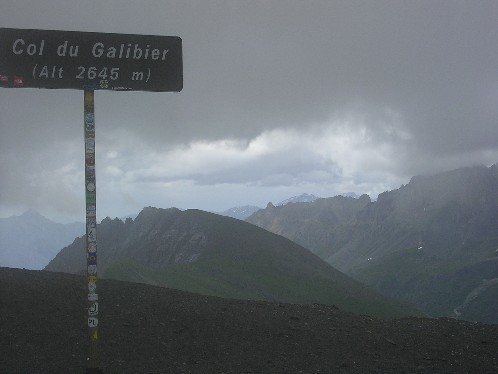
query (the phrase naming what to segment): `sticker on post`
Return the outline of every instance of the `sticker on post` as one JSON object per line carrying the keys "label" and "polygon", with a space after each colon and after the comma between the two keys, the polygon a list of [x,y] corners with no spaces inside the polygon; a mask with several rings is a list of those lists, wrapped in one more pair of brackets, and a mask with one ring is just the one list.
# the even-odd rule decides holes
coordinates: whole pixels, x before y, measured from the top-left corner
{"label": "sticker on post", "polygon": [[98,302],[94,302],[88,309],[88,315],[91,316],[96,316],[98,313]]}
{"label": "sticker on post", "polygon": [[94,110],[94,101],[93,92],[90,96],[90,94],[85,94],[84,97],[84,110],[87,112],[93,112]]}
{"label": "sticker on post", "polygon": [[97,254],[95,253],[93,254],[87,254],[87,262],[90,266],[90,264],[97,265]]}
{"label": "sticker on post", "polygon": [[96,241],[96,228],[89,228],[88,230],[88,234],[87,236],[88,240],[94,242],[92,241]]}
{"label": "sticker on post", "polygon": [[96,193],[94,192],[88,192],[87,190],[86,195],[86,204],[96,204]]}
{"label": "sticker on post", "polygon": [[90,204],[86,206],[86,215],[89,216],[96,216],[96,205],[92,204]]}
{"label": "sticker on post", "polygon": [[92,294],[88,294],[88,301],[98,301],[98,294],[94,293],[90,293]]}
{"label": "sticker on post", "polygon": [[0,74],[0,86],[3,87],[8,87],[9,81],[9,77],[6,75],[4,75]]}
{"label": "sticker on post", "polygon": [[87,191],[92,192],[96,191],[95,190],[95,184],[92,182],[88,182],[87,187]]}
{"label": "sticker on post", "polygon": [[94,154],[86,154],[85,157],[85,161],[86,165],[91,165],[89,166],[95,165],[95,159],[93,155]]}
{"label": "sticker on post", "polygon": [[24,85],[24,77],[20,76],[14,76],[13,81],[13,86],[16,87],[23,87]]}
{"label": "sticker on post", "polygon": [[85,139],[85,153],[95,153],[95,139],[89,138],[87,139]]}
{"label": "sticker on post", "polygon": [[87,244],[87,251],[88,253],[92,253],[92,254],[96,252],[97,251],[97,247],[95,242],[91,242]]}
{"label": "sticker on post", "polygon": [[92,217],[91,218],[87,218],[87,227],[92,229],[96,227],[96,218]]}
{"label": "sticker on post", "polygon": [[88,275],[87,277],[87,281],[90,282],[95,282],[97,281],[97,277],[94,275]]}
{"label": "sticker on post", "polygon": [[89,317],[88,320],[88,326],[91,327],[97,327],[98,325],[98,318],[96,317]]}
{"label": "sticker on post", "polygon": [[87,273],[90,275],[96,275],[97,273],[97,265],[88,265],[87,269]]}
{"label": "sticker on post", "polygon": [[88,287],[89,293],[95,293],[97,285],[96,286],[96,282],[88,282]]}

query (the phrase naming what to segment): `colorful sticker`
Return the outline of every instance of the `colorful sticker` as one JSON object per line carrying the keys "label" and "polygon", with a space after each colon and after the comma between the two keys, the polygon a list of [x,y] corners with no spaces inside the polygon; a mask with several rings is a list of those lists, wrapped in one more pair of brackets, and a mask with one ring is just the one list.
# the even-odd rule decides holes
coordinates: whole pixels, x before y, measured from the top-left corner
{"label": "colorful sticker", "polygon": [[23,87],[24,85],[24,78],[21,76],[14,76],[13,83],[14,87]]}
{"label": "colorful sticker", "polygon": [[98,323],[98,318],[96,317],[88,317],[88,326],[91,327],[97,327]]}
{"label": "colorful sticker", "polygon": [[88,309],[88,315],[90,316],[94,316],[98,315],[98,302],[94,302]]}
{"label": "colorful sticker", "polygon": [[88,293],[88,301],[98,301],[98,294],[94,293],[90,293],[89,295]]}
{"label": "colorful sticker", "polygon": [[87,266],[87,273],[90,275],[96,275],[97,273],[97,265],[93,264],[91,264]]}
{"label": "colorful sticker", "polygon": [[90,282],[96,282],[97,280],[97,276],[93,275],[88,275],[87,277],[87,281]]}
{"label": "colorful sticker", "polygon": [[96,228],[92,228],[88,229],[87,237],[90,242],[96,241]]}
{"label": "colorful sticker", "polygon": [[96,265],[97,263],[97,257],[96,253],[92,254],[88,254],[87,259],[87,264],[92,264]]}
{"label": "colorful sticker", "polygon": [[90,336],[91,340],[98,340],[98,334],[97,329],[95,329]]}

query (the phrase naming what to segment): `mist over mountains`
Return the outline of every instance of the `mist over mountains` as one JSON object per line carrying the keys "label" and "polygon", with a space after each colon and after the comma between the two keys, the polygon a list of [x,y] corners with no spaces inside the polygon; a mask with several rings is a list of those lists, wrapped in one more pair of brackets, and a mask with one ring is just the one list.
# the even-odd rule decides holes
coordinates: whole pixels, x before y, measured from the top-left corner
{"label": "mist over mountains", "polygon": [[[375,202],[367,195],[306,199],[306,194],[289,199],[286,204],[271,204],[253,213],[246,221],[293,241],[284,241],[246,223],[213,214],[195,210],[145,208],[135,219],[104,219],[98,228],[99,274],[111,278],[161,285],[212,295],[280,301],[342,303],[359,284],[346,277],[347,293],[342,289],[333,295],[323,291],[344,277],[337,269],[386,296],[388,301],[396,299],[415,306],[430,316],[445,316],[498,324],[498,168],[494,166],[463,168],[430,176],[417,176],[398,189],[380,194]],[[49,241],[63,238],[62,231],[73,226],[52,223],[33,211],[20,216],[0,220],[2,237],[26,241],[26,247],[4,238],[2,250],[2,266],[40,268],[53,258],[47,269],[75,273],[84,272],[85,260],[84,237],[77,238],[56,256],[57,251],[85,230],[81,223],[76,234],[65,234],[66,243]],[[251,207],[240,207],[240,212],[247,214]],[[16,261],[6,262],[13,254],[17,255]],[[17,224],[5,229],[6,221]],[[317,255],[308,257],[307,250]],[[345,310],[352,305],[347,300]],[[322,260],[332,266],[324,267]]]}
{"label": "mist over mountains", "polygon": [[297,203],[280,207],[270,206],[252,215],[247,221],[278,234],[285,236],[311,250],[336,268],[373,287],[386,295],[413,303],[429,314],[438,316],[442,315],[498,323],[498,172],[498,166],[463,168],[431,176],[414,176],[406,186],[380,194],[374,203],[365,195],[357,199],[338,197],[316,200],[310,203]]}
{"label": "mist over mountains", "polygon": [[[218,212],[218,214],[238,219],[244,220],[246,219],[256,212],[261,209],[260,207],[251,205],[244,205],[246,206],[234,207],[229,209],[222,212]],[[312,194],[303,193],[299,195],[288,198],[277,203],[276,206],[282,206],[293,203],[304,202],[311,202],[320,198]],[[342,194],[340,195],[350,197],[359,198],[360,196],[353,192],[348,193]],[[268,203],[272,205],[272,203]]]}
{"label": "mist over mountains", "polygon": [[34,210],[29,210],[19,216],[14,216],[7,218],[0,218],[0,266],[26,268],[36,270],[41,269],[49,263],[61,248],[69,244],[78,236],[82,235],[85,231],[85,227],[84,223],[77,223],[63,224],[54,222],[44,217]]}

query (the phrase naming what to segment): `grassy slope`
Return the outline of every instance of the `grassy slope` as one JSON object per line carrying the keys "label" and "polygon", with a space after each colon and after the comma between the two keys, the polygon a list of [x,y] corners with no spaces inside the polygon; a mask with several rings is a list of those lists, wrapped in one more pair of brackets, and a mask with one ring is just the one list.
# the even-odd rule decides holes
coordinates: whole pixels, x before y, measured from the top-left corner
{"label": "grassy slope", "polygon": [[105,272],[104,277],[159,285],[198,293],[222,297],[295,303],[310,303],[333,304],[344,310],[362,314],[368,314],[387,318],[421,314],[416,310],[381,296],[334,269],[314,255],[288,240],[270,233],[244,222],[199,211],[188,211],[187,214],[200,223],[209,234],[209,249],[204,252],[196,262],[168,267],[152,272],[123,257],[114,261]]}
{"label": "grassy slope", "polygon": [[[395,252],[374,261],[368,268],[354,270],[351,274],[358,280],[391,297],[411,303],[430,315],[439,316],[453,316],[453,310],[464,302],[468,294],[482,284],[483,280],[497,278],[498,274],[496,265],[498,261],[492,259],[471,263],[464,260],[452,260],[438,258],[415,248]],[[468,309],[463,311],[462,318],[473,319],[477,318],[476,306],[482,303],[487,292],[493,292],[489,290],[473,300]]]}

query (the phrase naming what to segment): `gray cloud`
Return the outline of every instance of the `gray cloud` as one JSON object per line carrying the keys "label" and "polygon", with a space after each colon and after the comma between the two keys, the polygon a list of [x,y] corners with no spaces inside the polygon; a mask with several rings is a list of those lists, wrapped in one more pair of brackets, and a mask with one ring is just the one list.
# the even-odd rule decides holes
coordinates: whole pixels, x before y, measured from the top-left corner
{"label": "gray cloud", "polygon": [[[103,161],[105,166],[125,169],[128,164],[140,176],[140,146],[145,157],[154,151],[162,154],[179,146],[188,147],[201,141],[213,143],[226,139],[248,144],[271,130],[298,132],[308,139],[318,126],[329,128],[332,137],[338,134],[337,125],[358,136],[366,129],[367,139],[357,143],[378,155],[370,159],[365,156],[364,148],[356,149],[355,164],[346,163],[347,156],[336,152],[326,160],[308,148],[269,153],[264,157],[243,161],[232,167],[192,170],[183,175],[199,186],[217,183],[253,183],[257,185],[283,185],[325,178],[328,187],[344,177],[364,190],[388,187],[381,179],[395,183],[414,174],[432,172],[477,163],[495,163],[498,157],[498,82],[496,75],[498,60],[498,3],[494,1],[281,1],[152,1],[128,4],[125,9],[118,0],[77,2],[16,0],[3,5],[0,22],[4,27],[37,28],[182,36],[184,46],[184,90],[178,94],[96,92],[97,152],[119,149],[116,140],[127,136],[129,152],[120,152],[121,161]],[[26,175],[54,175],[52,165],[38,161],[37,154],[52,155],[77,165],[79,154],[60,147],[62,143],[82,138],[82,93],[77,91],[49,91],[2,89],[0,93],[0,150],[1,162],[0,206],[34,200],[37,190],[26,185]],[[179,177],[162,173],[153,177],[166,182]],[[109,174],[103,167],[101,174],[106,181],[118,176]],[[67,182],[67,197],[73,187]]]}

